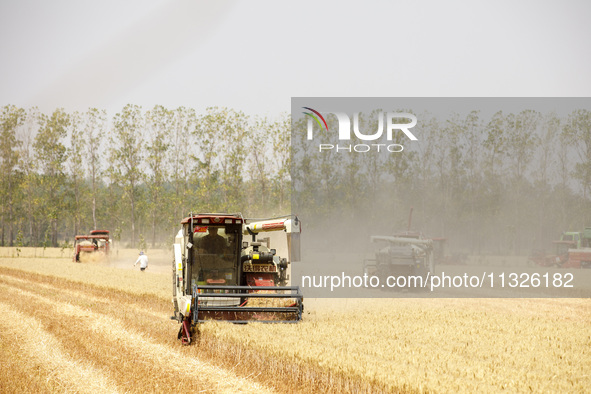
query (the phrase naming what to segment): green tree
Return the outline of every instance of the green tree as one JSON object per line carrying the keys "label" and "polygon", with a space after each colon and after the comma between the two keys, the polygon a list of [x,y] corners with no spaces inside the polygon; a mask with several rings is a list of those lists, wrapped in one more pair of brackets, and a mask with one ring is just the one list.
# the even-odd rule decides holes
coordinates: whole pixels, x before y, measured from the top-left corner
{"label": "green tree", "polygon": [[[281,127],[285,124],[285,120],[271,121],[267,118],[257,118],[249,134],[250,144],[247,160],[249,164],[246,169],[250,179],[249,205],[252,210],[256,211],[256,215],[275,215],[280,213],[276,212],[280,207],[286,185],[275,183],[282,169],[282,175],[289,174],[289,139],[285,137],[285,133],[289,137],[289,128],[286,130]],[[288,178],[283,181],[288,183]],[[286,142],[286,146],[281,144]]]}
{"label": "green tree", "polygon": [[502,170],[503,161],[502,161],[506,153],[507,139],[505,131],[506,130],[505,117],[501,111],[495,113],[486,126],[486,138],[483,144],[485,148],[485,162],[486,160],[485,169],[486,175],[490,178],[496,178],[498,174],[497,169]]}
{"label": "green tree", "polygon": [[221,128],[225,119],[223,111],[215,107],[208,107],[205,114],[200,116],[197,122],[198,126],[194,131],[196,142],[197,151],[193,158],[197,164],[197,170],[195,173],[197,189],[197,200],[195,206],[190,209],[202,210],[211,212],[220,207],[220,202],[219,181],[218,177],[219,173],[216,168],[218,156],[224,153],[224,148],[221,144],[220,135],[223,132]]}
{"label": "green tree", "polygon": [[21,186],[22,194],[27,197],[21,199],[21,211],[24,216],[23,221],[26,225],[26,229],[22,232],[26,234],[23,239],[28,238],[28,241],[23,244],[37,245],[40,239],[41,221],[35,218],[42,218],[44,214],[42,203],[42,191],[40,179],[38,172],[38,163],[35,157],[36,153],[34,148],[36,135],[40,127],[42,115],[36,107],[27,110],[24,124],[19,135],[19,139],[22,143],[19,150],[20,161],[19,166],[23,174],[23,181]]}
{"label": "green tree", "polygon": [[25,116],[25,111],[12,105],[6,105],[2,110],[2,114],[0,120],[0,201],[1,241],[1,245],[5,246],[5,221],[8,225],[8,244],[12,247],[14,239],[14,223],[15,197],[19,185],[18,178],[16,173],[19,160],[19,152],[18,148],[22,143],[16,139],[16,129],[23,124]]}
{"label": "green tree", "polygon": [[83,189],[85,178],[85,173],[83,165],[83,161],[85,148],[85,141],[81,123],[82,123],[82,117],[80,113],[76,112],[71,116],[70,139],[70,146],[68,150],[69,172],[73,197],[72,208],[72,215],[74,236],[80,233],[80,224],[82,215],[83,193]]}
{"label": "green tree", "polygon": [[539,138],[537,131],[541,118],[538,112],[530,110],[525,110],[516,115],[510,114],[507,118],[507,123],[508,127],[507,134],[507,142],[506,149],[509,161],[512,166],[513,176],[515,180],[522,179],[525,175],[535,152],[539,144]]}
{"label": "green tree", "polygon": [[110,137],[111,148],[110,153],[110,166],[108,170],[111,178],[115,183],[120,184],[129,203],[130,211],[129,215],[130,219],[131,241],[131,247],[135,247],[136,223],[136,207],[139,191],[138,187],[144,175],[142,164],[145,158],[144,147],[144,139],[142,133],[145,125],[145,121],[140,107],[136,105],[127,104],[120,113],[116,114],[113,123],[113,131]]}
{"label": "green tree", "polygon": [[35,139],[34,147],[37,161],[42,174],[40,187],[43,189],[43,204],[48,222],[48,232],[52,233],[50,241],[52,246],[58,247],[58,221],[63,211],[64,205],[63,195],[64,193],[63,187],[65,180],[64,166],[67,156],[67,151],[62,141],[67,135],[67,129],[71,122],[71,117],[61,108],[55,110],[51,116],[41,116],[41,127]]}
{"label": "green tree", "polygon": [[[367,185],[367,195],[371,198],[378,196],[384,182],[384,174],[389,173],[388,169],[386,152],[382,151],[380,154],[372,153],[363,156],[361,168],[363,175],[362,179],[365,178]],[[363,114],[354,114],[353,128],[357,128],[357,132],[368,135],[376,133],[380,129],[385,133],[384,115],[382,110],[375,110],[368,116],[363,116]],[[394,132],[393,137],[394,141],[391,143],[398,143],[401,139],[400,133]],[[344,156],[338,156],[340,160],[345,160],[349,155]],[[356,192],[358,193],[365,188],[360,185]],[[356,210],[355,206],[348,206],[347,210]],[[402,123],[406,122],[406,119],[397,119]],[[350,174],[345,176],[347,177],[356,175]],[[352,191],[345,191],[345,193],[351,193]],[[378,215],[382,213],[377,212]]]}
{"label": "green tree", "polygon": [[482,147],[482,125],[478,111],[472,111],[463,119],[459,120],[457,126],[463,148],[463,154],[462,166],[464,170],[464,178],[456,192],[456,215],[462,222],[466,223],[469,229],[469,241],[471,253],[474,253],[477,247],[480,248],[482,236],[478,230],[481,222],[478,217],[483,207],[481,195],[482,195],[482,179],[481,172],[483,164],[481,159],[482,155],[481,151]]}
{"label": "green tree", "polygon": [[221,146],[223,146],[223,157],[218,162],[220,170],[220,179],[222,183],[221,192],[222,190],[222,209],[225,211],[243,211],[242,200],[244,196],[243,170],[247,151],[250,144],[250,132],[248,124],[248,118],[241,112],[224,108],[219,111],[218,119],[222,120],[218,127]]}
{"label": "green tree", "polygon": [[174,194],[170,214],[170,219],[174,224],[175,228],[182,216],[187,214],[191,203],[190,182],[194,172],[195,161],[194,152],[197,145],[193,142],[197,132],[197,117],[194,109],[179,107],[174,112],[174,126],[172,130],[171,143],[170,149],[168,149],[169,157],[170,178],[174,190]]}
{"label": "green tree", "polygon": [[510,216],[507,221],[515,231],[515,237],[510,238],[513,245],[513,252],[517,254],[525,247],[530,248],[531,233],[527,228],[535,223],[535,213],[532,205],[528,200],[523,198],[530,185],[528,178],[528,171],[540,142],[538,133],[541,117],[538,112],[531,110],[525,110],[516,115],[510,114],[507,118],[507,159],[512,173],[511,184],[507,189],[510,207]]}
{"label": "green tree", "polygon": [[591,189],[591,111],[584,109],[579,109],[569,114],[568,118],[563,131],[563,135],[574,149],[576,153],[577,161],[573,174],[575,179],[579,180],[582,187],[583,193],[585,199],[590,195]]}
{"label": "green tree", "polygon": [[153,110],[148,112],[146,116],[148,124],[148,142],[146,148],[147,154],[146,161],[149,172],[145,173],[150,199],[149,208],[151,212],[152,236],[152,247],[156,247],[156,231],[157,223],[161,222],[160,216],[166,211],[166,201],[162,199],[164,191],[164,183],[168,176],[166,165],[166,156],[167,152],[170,147],[170,137],[172,133],[173,121],[174,113],[161,106],[156,106]]}
{"label": "green tree", "polygon": [[84,155],[87,169],[90,177],[91,187],[92,211],[93,229],[97,229],[97,197],[98,193],[97,186],[101,172],[102,144],[108,131],[106,130],[107,118],[106,111],[92,108],[86,112],[84,119],[83,135],[86,142],[85,145]]}
{"label": "green tree", "polygon": [[557,228],[568,228],[568,226],[572,212],[572,207],[569,200],[572,191],[570,185],[571,181],[573,156],[571,153],[570,140],[565,137],[563,128],[565,119],[559,119],[559,131],[557,134],[555,149],[556,157],[556,166],[554,166],[557,178],[554,187],[554,193],[556,201],[554,208],[560,214],[556,224]]}
{"label": "green tree", "polygon": [[434,203],[439,221],[440,233],[444,237],[448,236],[449,228],[450,224],[455,222],[454,216],[455,212],[454,198],[456,197],[460,182],[463,175],[462,160],[461,152],[462,148],[458,130],[454,125],[453,121],[448,120],[444,127],[434,131],[431,137],[433,142],[437,148],[433,150],[434,177],[433,181],[437,188],[436,194],[438,198]]}
{"label": "green tree", "polygon": [[545,114],[540,125],[540,147],[537,157],[537,163],[533,176],[535,195],[538,196],[536,205],[537,211],[537,220],[535,241],[532,245],[532,249],[544,249],[544,246],[552,240],[552,234],[548,229],[561,222],[560,215],[560,209],[551,209],[560,207],[560,201],[553,201],[555,195],[552,191],[552,186],[551,181],[556,172],[557,164],[557,158],[560,153],[559,143],[558,138],[560,134],[560,120],[555,113]]}
{"label": "green tree", "polygon": [[288,114],[281,116],[280,120],[273,123],[269,130],[272,149],[271,162],[277,166],[275,173],[272,179],[277,202],[277,214],[284,214],[286,210],[291,210],[291,178],[290,174],[291,162],[291,116]]}
{"label": "green tree", "polygon": [[482,195],[484,219],[490,224],[483,229],[485,239],[488,240],[488,247],[493,248],[496,252],[500,252],[502,247],[499,235],[505,231],[504,227],[505,225],[502,211],[505,206],[505,189],[506,187],[504,174],[507,170],[505,161],[507,154],[507,132],[506,117],[502,111],[497,111],[490,119],[487,123],[484,130],[483,153],[483,184],[485,188]]}
{"label": "green tree", "polygon": [[[428,113],[424,113],[421,117],[422,121],[417,126],[417,134],[421,136],[417,142],[416,147],[416,154],[410,162],[411,168],[411,173],[416,175],[410,192],[406,194],[406,199],[410,198],[407,202],[409,206],[414,205],[422,218],[424,223],[430,223],[431,218],[435,217],[434,213],[440,208],[432,205],[430,196],[436,195],[435,175],[435,153],[438,149],[439,131],[440,127],[439,120]],[[435,233],[438,235],[443,235],[443,229],[441,228]]]}

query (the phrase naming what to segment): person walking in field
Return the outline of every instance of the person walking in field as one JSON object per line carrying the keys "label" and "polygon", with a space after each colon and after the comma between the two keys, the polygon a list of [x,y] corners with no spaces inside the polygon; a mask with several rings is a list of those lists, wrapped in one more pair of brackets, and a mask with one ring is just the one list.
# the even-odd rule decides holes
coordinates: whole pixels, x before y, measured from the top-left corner
{"label": "person walking in field", "polygon": [[140,264],[140,270],[144,272],[148,265],[148,258],[146,254],[142,251],[139,252],[139,256],[138,258],[134,264],[134,268],[139,262]]}

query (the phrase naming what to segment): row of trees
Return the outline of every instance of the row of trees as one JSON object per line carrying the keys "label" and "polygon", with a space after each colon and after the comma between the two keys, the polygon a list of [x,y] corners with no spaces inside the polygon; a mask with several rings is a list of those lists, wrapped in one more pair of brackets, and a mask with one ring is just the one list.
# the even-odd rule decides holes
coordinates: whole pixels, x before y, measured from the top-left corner
{"label": "row of trees", "polygon": [[[324,127],[313,125],[315,132],[313,141],[307,139],[308,118],[295,119],[293,127],[294,159],[294,210],[314,218],[323,237],[310,237],[335,242],[344,238],[343,248],[354,248],[369,241],[369,235],[387,235],[407,228],[410,208],[414,207],[412,227],[434,237],[446,237],[451,247],[473,253],[527,253],[533,249],[549,249],[551,241],[567,230],[578,231],[591,224],[591,110],[578,109],[565,116],[528,110],[515,113],[498,112],[490,117],[485,117],[475,110],[464,116],[452,113],[443,118],[424,113],[416,116],[421,121],[411,130],[420,140],[412,143],[403,133],[395,134],[393,142],[404,146],[404,152],[391,153],[386,150],[354,153],[343,149],[319,150],[319,143],[339,144],[343,147],[364,141],[336,141],[337,120],[333,115],[327,115],[329,134]],[[379,128],[377,111],[360,120],[365,134],[372,134]]]}
{"label": "row of trees", "polygon": [[[0,245],[58,245],[92,229],[103,228],[112,231],[114,238],[130,245],[168,243],[178,227],[178,222],[190,212],[241,212],[249,216],[265,216],[288,213],[291,207],[304,221],[311,242],[354,238],[345,246],[354,247],[374,234],[388,234],[407,227],[409,209],[414,206],[413,227],[431,236],[448,237],[450,246],[472,252],[526,252],[534,248],[545,248],[564,230],[578,230],[591,225],[591,111],[582,108],[564,116],[530,110],[517,113],[499,112],[488,118],[475,111],[463,116],[451,114],[445,118],[419,113],[420,121],[413,130],[420,140],[412,143],[400,132],[391,142],[404,145],[404,152],[350,153],[342,150],[318,151],[318,143],[332,141],[326,130],[318,129],[312,142],[307,140],[307,119],[291,119],[286,115],[276,119],[252,117],[228,108],[208,108],[201,114],[190,108],[168,109],[158,105],[148,110],[129,104],[111,118],[101,109],[70,113],[58,108],[50,115],[9,105],[2,108],[0,124]],[[376,113],[361,118],[363,130],[377,130]],[[330,130],[336,130],[336,118],[326,115]]]}
{"label": "row of trees", "polygon": [[44,114],[33,108],[27,110],[7,104],[2,110],[0,128],[0,245],[34,245],[57,246],[61,242],[71,242],[74,236],[100,227],[111,230],[115,239],[127,242],[132,246],[146,242],[154,245],[171,239],[181,219],[190,212],[242,212],[246,215],[279,214],[289,210],[289,151],[290,121],[287,115],[277,120],[249,116],[228,108],[208,108],[202,115],[190,108],[168,109],[158,105],[147,111],[136,105],[128,105],[110,119],[104,110],[94,109],[71,113],[58,108],[52,114]]}

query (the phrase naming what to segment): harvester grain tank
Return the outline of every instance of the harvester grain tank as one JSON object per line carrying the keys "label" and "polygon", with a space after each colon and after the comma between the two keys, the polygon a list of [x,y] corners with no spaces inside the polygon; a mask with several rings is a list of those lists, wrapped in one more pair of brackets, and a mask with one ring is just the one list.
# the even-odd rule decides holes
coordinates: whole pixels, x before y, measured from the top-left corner
{"label": "harvester grain tank", "polygon": [[[272,322],[296,322],[302,319],[303,297],[298,286],[288,286],[290,263],[299,260],[300,222],[296,216],[290,216],[268,219],[245,219],[241,214],[213,213],[192,214],[181,221],[181,228],[177,234],[173,246],[173,293],[174,319],[181,323],[178,337],[183,344],[190,344],[196,325],[209,320],[222,320],[238,323],[253,321]],[[270,238],[258,239],[257,234],[269,232],[280,232],[289,252],[287,257],[279,257],[276,250],[270,247]]]}

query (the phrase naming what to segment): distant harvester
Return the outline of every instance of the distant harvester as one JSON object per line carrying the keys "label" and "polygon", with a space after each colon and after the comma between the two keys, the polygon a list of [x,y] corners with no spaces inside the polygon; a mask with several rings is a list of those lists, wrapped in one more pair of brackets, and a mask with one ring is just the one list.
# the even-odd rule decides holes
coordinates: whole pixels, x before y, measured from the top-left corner
{"label": "distant harvester", "polygon": [[109,231],[107,230],[92,230],[89,235],[79,235],[75,236],[73,261],[80,262],[81,253],[94,253],[99,252],[108,255],[110,246]]}

